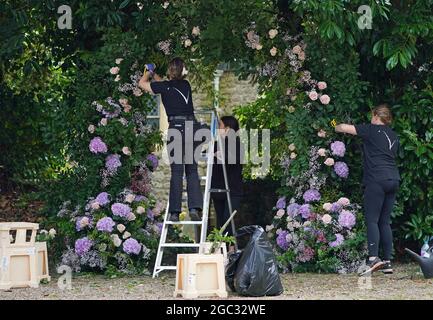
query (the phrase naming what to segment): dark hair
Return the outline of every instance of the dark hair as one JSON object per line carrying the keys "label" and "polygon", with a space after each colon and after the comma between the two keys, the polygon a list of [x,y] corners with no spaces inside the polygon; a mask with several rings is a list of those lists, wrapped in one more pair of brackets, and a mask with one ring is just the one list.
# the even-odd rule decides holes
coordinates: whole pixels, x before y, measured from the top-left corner
{"label": "dark hair", "polygon": [[167,72],[169,79],[174,80],[180,80],[184,79],[183,71],[185,67],[185,63],[184,62],[181,58],[177,57],[170,61]]}
{"label": "dark hair", "polygon": [[388,105],[386,104],[380,104],[373,109],[373,115],[378,116],[382,122],[386,125],[390,125],[391,124],[393,119],[391,111]]}
{"label": "dark hair", "polygon": [[236,132],[240,129],[238,120],[235,117],[231,116],[223,116],[221,119],[221,120],[224,124],[225,127],[228,127],[232,129]]}

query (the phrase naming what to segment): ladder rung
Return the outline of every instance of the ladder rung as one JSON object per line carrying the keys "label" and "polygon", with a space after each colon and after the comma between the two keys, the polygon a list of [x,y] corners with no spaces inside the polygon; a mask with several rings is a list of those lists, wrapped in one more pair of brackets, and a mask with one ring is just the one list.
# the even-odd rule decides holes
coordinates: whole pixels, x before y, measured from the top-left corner
{"label": "ladder rung", "polygon": [[196,248],[200,247],[200,244],[194,243],[164,243],[166,244],[161,244],[161,247],[191,247]]}
{"label": "ladder rung", "polygon": [[175,270],[178,268],[175,266],[161,266],[156,268],[158,274],[159,271],[168,270]]}
{"label": "ladder rung", "polygon": [[227,193],[231,191],[227,189],[226,189],[210,189],[209,192],[212,193]]}
{"label": "ladder rung", "polygon": [[203,223],[203,221],[182,221],[178,222],[168,221],[164,224],[169,225],[198,225]]}

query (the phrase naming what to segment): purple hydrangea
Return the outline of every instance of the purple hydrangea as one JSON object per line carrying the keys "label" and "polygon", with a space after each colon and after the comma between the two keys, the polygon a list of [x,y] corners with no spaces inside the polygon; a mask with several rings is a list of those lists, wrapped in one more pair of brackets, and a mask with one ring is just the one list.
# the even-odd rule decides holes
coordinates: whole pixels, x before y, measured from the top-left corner
{"label": "purple hydrangea", "polygon": [[351,230],[356,223],[356,219],[355,215],[351,212],[347,210],[342,210],[342,212],[340,213],[338,221],[341,226],[346,228]]}
{"label": "purple hydrangea", "polygon": [[89,145],[89,150],[93,153],[97,154],[98,153],[106,153],[108,150],[106,145],[102,140],[100,137],[96,137],[92,139]]}
{"label": "purple hydrangea", "polygon": [[137,195],[134,200],[134,202],[148,201],[147,200],[147,198],[146,197],[141,195]]}
{"label": "purple hydrangea", "polygon": [[158,158],[157,156],[153,154],[149,154],[146,159],[150,162],[151,162],[152,166],[152,169],[155,170],[156,170],[159,164]]}
{"label": "purple hydrangea", "polygon": [[342,178],[347,178],[349,174],[349,169],[346,163],[344,162],[336,162],[334,166],[334,170],[337,175]]}
{"label": "purple hydrangea", "polygon": [[154,220],[154,215],[155,215],[153,211],[154,210],[148,209],[147,212],[147,216],[150,220]]}
{"label": "purple hydrangea", "polygon": [[157,223],[156,226],[158,227],[159,233],[160,234],[161,234],[163,227],[163,223]]}
{"label": "purple hydrangea", "polygon": [[300,205],[296,203],[291,203],[287,208],[287,214],[292,218],[296,217],[299,213]]}
{"label": "purple hydrangea", "polygon": [[140,252],[142,247],[140,243],[136,240],[134,238],[130,238],[123,242],[123,251],[128,254],[131,255],[131,254],[138,255]]}
{"label": "purple hydrangea", "polygon": [[330,247],[337,247],[344,243],[344,238],[341,234],[337,233],[336,235],[335,233],[336,239],[336,240],[329,243]]}
{"label": "purple hydrangea", "polygon": [[332,154],[335,156],[342,157],[344,157],[346,150],[345,144],[342,142],[340,141],[336,141],[332,143],[330,147],[331,147]]}
{"label": "purple hydrangea", "polygon": [[308,203],[316,201],[320,201],[321,197],[321,196],[318,190],[314,189],[309,189],[304,193],[303,198],[306,203]]}
{"label": "purple hydrangea", "polygon": [[276,208],[279,209],[284,209],[286,206],[286,198],[284,197],[280,197],[282,198],[279,198],[276,204]]}
{"label": "purple hydrangea", "polygon": [[131,212],[131,208],[127,205],[119,203],[116,203],[111,206],[112,213],[116,216],[122,217],[123,218],[127,218]]}
{"label": "purple hydrangea", "polygon": [[309,204],[305,204],[301,206],[300,205],[299,212],[301,214],[302,218],[307,219],[309,218],[311,214],[310,206]]}
{"label": "purple hydrangea", "polygon": [[281,231],[276,239],[276,242],[278,246],[282,249],[286,251],[287,250],[289,245],[287,239],[288,231]]}
{"label": "purple hydrangea", "polygon": [[107,170],[111,173],[115,173],[119,167],[121,167],[122,164],[120,160],[120,155],[114,154],[110,155],[106,158],[106,165],[105,163]]}
{"label": "purple hydrangea", "polygon": [[109,217],[104,217],[97,222],[96,227],[98,231],[111,233],[113,230],[114,225],[115,227],[115,222]]}
{"label": "purple hydrangea", "polygon": [[110,195],[106,192],[102,192],[97,196],[95,200],[102,206],[104,206],[110,203]]}
{"label": "purple hydrangea", "polygon": [[336,213],[340,212],[342,208],[342,207],[339,203],[335,202],[336,203],[332,203],[331,210],[331,212]]}
{"label": "purple hydrangea", "polygon": [[76,240],[75,245],[75,253],[80,256],[84,255],[86,253],[90,250],[93,245],[93,241],[89,239],[86,237]]}

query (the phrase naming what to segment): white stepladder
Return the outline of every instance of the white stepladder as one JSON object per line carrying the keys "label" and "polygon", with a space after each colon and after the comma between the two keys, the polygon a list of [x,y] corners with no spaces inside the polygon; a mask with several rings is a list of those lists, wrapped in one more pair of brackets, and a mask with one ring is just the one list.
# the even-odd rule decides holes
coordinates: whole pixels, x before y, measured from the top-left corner
{"label": "white stepladder", "polygon": [[[206,114],[211,115],[211,123],[210,127],[211,135],[206,151],[206,155],[202,158],[206,160],[207,165],[206,170],[206,176],[201,177],[200,180],[205,182],[205,186],[203,202],[202,221],[184,221],[174,222],[167,220],[169,215],[169,203],[167,203],[166,213],[164,219],[154,268],[153,277],[154,278],[159,275],[160,272],[167,270],[176,270],[176,265],[172,266],[162,264],[164,252],[164,248],[196,248],[198,252],[201,245],[206,242],[210,204],[211,193],[226,193],[228,203],[229,211],[233,213],[230,195],[230,191],[227,178],[227,173],[224,156],[222,158],[222,165],[225,184],[225,189],[211,189],[212,172],[214,161],[214,153],[215,143],[217,143],[218,149],[224,155],[224,145],[221,141],[221,137],[218,133],[218,117],[215,111],[202,111],[195,114]],[[168,227],[177,225],[191,225],[195,226],[196,236],[198,227],[201,226],[200,235],[200,240],[196,239],[196,243],[167,243]],[[235,234],[235,225],[233,220],[231,220],[232,233]],[[237,249],[237,244],[235,243],[236,251]]]}

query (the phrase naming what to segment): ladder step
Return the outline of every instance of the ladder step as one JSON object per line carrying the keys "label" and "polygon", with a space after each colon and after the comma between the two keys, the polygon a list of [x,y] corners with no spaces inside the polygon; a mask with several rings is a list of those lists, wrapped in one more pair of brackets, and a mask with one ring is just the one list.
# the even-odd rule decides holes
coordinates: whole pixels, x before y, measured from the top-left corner
{"label": "ladder step", "polygon": [[178,222],[168,221],[164,224],[169,225],[200,225],[204,222],[202,221],[180,221]]}
{"label": "ladder step", "polygon": [[229,193],[230,191],[231,190],[223,189],[210,189],[209,192],[212,193]]}
{"label": "ladder step", "polygon": [[164,270],[175,270],[178,268],[175,266],[161,266],[156,268],[157,273]]}
{"label": "ladder step", "polygon": [[200,244],[194,243],[164,243],[166,244],[161,244],[161,247],[184,247],[199,248],[200,246]]}

